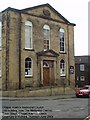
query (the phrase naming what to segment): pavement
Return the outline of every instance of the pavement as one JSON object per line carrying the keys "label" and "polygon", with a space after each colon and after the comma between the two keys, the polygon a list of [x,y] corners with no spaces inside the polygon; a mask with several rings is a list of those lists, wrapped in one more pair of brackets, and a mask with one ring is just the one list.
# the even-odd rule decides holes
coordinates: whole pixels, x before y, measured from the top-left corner
{"label": "pavement", "polygon": [[75,94],[65,94],[61,95],[52,96],[48,96],[40,97],[42,96],[38,97],[0,97],[0,100],[3,100],[1,101],[6,100],[51,100],[64,99],[75,98],[76,97]]}

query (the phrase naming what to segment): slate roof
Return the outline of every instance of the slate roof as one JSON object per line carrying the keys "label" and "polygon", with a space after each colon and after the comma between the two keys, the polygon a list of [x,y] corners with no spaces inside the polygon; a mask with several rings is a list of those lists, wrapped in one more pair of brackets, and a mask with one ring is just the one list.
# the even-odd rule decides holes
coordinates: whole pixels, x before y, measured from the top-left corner
{"label": "slate roof", "polygon": [[75,56],[75,63],[77,64],[86,63],[90,63],[90,56],[86,55],[87,56]]}

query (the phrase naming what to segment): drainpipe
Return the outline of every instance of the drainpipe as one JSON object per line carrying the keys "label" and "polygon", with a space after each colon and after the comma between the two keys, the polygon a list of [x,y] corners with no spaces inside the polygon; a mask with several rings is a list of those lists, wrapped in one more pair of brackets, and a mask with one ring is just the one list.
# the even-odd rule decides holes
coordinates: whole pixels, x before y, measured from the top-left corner
{"label": "drainpipe", "polygon": [[70,87],[70,75],[69,68],[70,64],[69,59],[69,23],[67,26],[68,39],[68,84]]}
{"label": "drainpipe", "polygon": [[21,13],[19,13],[19,25],[18,23],[19,29],[19,47],[18,45],[19,49],[19,89],[21,89]]}

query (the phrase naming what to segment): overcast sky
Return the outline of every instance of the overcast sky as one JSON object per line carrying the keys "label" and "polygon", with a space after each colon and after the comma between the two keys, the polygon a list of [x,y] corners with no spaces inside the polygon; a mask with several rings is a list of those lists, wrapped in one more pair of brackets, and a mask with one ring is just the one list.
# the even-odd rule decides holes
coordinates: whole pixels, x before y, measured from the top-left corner
{"label": "overcast sky", "polygon": [[74,31],[75,32],[74,35],[74,41],[75,51],[75,55],[88,55],[88,2],[90,1],[86,0],[2,0],[0,3],[0,11],[1,11],[7,8],[8,7],[12,7],[18,9],[22,9],[35,6],[38,5],[44,4],[48,3],[61,14],[68,20],[72,23],[75,23],[76,25]]}

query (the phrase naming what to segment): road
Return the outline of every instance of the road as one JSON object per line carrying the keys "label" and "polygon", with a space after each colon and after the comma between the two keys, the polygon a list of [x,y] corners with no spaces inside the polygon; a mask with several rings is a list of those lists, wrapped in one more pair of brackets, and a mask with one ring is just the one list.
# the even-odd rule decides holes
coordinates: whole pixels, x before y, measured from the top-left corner
{"label": "road", "polygon": [[[57,118],[86,118],[84,117],[88,116],[89,112],[89,107],[90,109],[89,102],[90,100],[87,98],[73,98],[61,99],[57,97],[56,99],[56,97],[52,99],[49,98],[51,97],[47,97],[43,99],[42,98],[34,99],[35,98],[30,99],[26,98],[28,99],[7,99],[2,101],[2,110],[4,114],[4,115],[8,114],[12,110],[12,114],[10,115],[18,114],[19,117],[21,115],[26,117],[26,115],[29,119],[29,117],[33,117],[38,116],[36,117]],[[8,113],[7,112],[8,110]]]}

